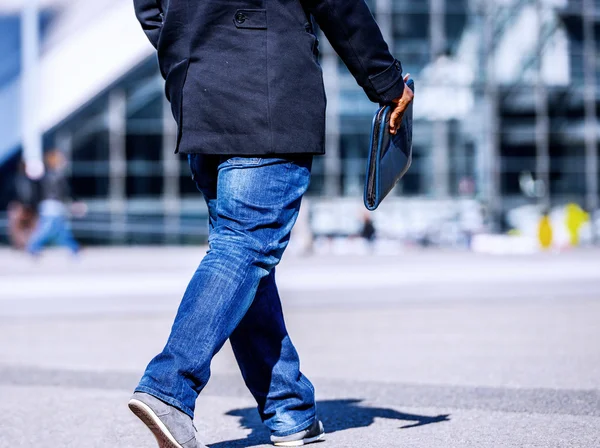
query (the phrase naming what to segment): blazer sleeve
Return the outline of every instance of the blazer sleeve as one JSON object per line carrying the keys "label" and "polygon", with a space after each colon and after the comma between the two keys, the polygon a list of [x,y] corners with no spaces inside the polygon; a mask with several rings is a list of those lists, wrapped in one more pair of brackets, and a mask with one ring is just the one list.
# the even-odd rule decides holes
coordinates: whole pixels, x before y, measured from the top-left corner
{"label": "blazer sleeve", "polygon": [[304,7],[315,19],[334,49],[339,55],[359,84],[365,91],[371,101],[379,103],[388,103],[401,96],[404,89],[401,64],[390,54],[389,49],[373,16],[364,0],[301,0]]}
{"label": "blazer sleeve", "polygon": [[162,24],[163,14],[159,4],[158,0],[134,0],[135,14],[151,44],[156,48],[158,44],[159,35],[162,28]]}

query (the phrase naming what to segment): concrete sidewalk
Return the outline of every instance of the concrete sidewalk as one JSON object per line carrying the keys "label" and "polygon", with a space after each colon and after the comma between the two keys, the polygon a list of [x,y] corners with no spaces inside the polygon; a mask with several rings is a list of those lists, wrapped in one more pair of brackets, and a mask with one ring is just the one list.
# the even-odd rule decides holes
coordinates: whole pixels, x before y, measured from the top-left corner
{"label": "concrete sidewalk", "polygon": [[[304,373],[314,382],[328,438],[322,447],[591,447],[600,445],[600,258],[596,252],[497,258],[460,253],[425,252],[393,257],[335,257],[286,260],[278,272],[289,330],[300,353]],[[163,347],[180,294],[199,260],[198,249],[139,249],[90,250],[75,264],[61,252],[51,252],[37,264],[7,251],[0,253],[0,447],[112,447],[139,448],[156,446],[150,434],[126,408],[127,400],[147,361]],[[268,447],[268,434],[260,424],[253,400],[244,387],[228,345],[214,360],[212,380],[198,401],[196,420],[200,438],[212,447]]]}

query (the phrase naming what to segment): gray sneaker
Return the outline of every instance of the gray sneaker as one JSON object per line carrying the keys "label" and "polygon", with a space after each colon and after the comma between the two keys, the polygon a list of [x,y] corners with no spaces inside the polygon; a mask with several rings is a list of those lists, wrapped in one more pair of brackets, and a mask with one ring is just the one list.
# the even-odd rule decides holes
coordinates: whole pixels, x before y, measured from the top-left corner
{"label": "gray sneaker", "polygon": [[159,448],[207,448],[195,439],[195,428],[192,420],[188,415],[181,411],[146,393],[136,392],[131,398],[128,405],[132,412],[150,429],[157,441]]}
{"label": "gray sneaker", "polygon": [[281,437],[275,436],[271,436],[271,442],[276,446],[293,447],[300,446],[324,440],[325,434],[322,422],[317,420],[308,428],[292,435]]}

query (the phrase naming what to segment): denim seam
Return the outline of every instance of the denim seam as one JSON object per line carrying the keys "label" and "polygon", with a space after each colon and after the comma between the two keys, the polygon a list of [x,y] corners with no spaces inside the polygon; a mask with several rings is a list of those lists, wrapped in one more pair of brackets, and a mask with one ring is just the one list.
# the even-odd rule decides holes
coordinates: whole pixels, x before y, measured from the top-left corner
{"label": "denim seam", "polygon": [[156,390],[146,386],[138,386],[135,390],[135,392],[141,392],[146,393],[155,397],[168,404],[177,408],[187,414],[193,421],[194,415],[193,411],[179,401]]}
{"label": "denim seam", "polygon": [[314,396],[315,393],[315,389],[313,384],[303,375],[300,378],[300,382],[301,382],[305,385],[310,388]]}
{"label": "denim seam", "polygon": [[[275,247],[278,242],[277,243],[271,242],[272,243],[267,243],[262,249],[263,254],[264,253],[268,253],[272,251]],[[282,199],[286,198],[288,195],[291,187],[290,182],[286,182],[286,187],[284,192],[282,196]],[[291,167],[293,164],[293,162],[289,160],[285,163],[287,174],[286,178],[287,176],[289,179],[289,172],[291,171]],[[291,230],[290,233],[291,235]]]}
{"label": "denim seam", "polygon": [[316,414],[304,422],[289,429],[285,431],[281,431],[275,432],[271,435],[278,437],[285,437],[307,429],[313,425],[316,420]]}

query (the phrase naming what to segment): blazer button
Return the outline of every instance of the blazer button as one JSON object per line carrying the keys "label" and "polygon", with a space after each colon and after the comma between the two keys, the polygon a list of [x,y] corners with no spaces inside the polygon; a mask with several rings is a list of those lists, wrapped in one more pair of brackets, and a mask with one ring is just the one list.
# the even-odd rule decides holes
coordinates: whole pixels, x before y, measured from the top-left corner
{"label": "blazer button", "polygon": [[235,16],[235,21],[239,24],[241,24],[245,22],[247,18],[246,15],[241,12],[237,12]]}

